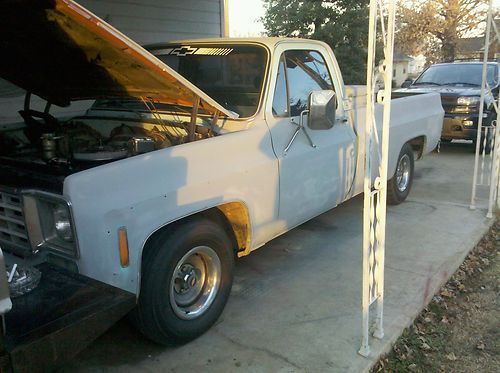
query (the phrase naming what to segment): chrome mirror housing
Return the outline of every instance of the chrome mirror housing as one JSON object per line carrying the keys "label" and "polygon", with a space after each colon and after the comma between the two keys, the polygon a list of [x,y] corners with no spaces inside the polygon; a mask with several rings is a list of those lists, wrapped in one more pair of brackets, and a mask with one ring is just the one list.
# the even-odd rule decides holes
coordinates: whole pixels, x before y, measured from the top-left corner
{"label": "chrome mirror housing", "polygon": [[308,127],[314,130],[331,129],[335,123],[336,107],[336,93],[332,90],[322,90],[320,91],[312,91],[309,97],[309,110]]}

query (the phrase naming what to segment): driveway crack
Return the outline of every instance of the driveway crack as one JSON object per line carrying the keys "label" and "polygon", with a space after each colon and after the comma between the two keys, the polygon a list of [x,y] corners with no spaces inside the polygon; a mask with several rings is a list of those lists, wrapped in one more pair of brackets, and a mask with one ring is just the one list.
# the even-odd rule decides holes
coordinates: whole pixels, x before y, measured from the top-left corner
{"label": "driveway crack", "polygon": [[242,348],[249,349],[260,352],[264,353],[270,357],[280,360],[293,367],[299,370],[304,371],[304,369],[291,361],[286,357],[280,354],[263,347],[258,347],[246,344],[243,343],[233,338],[228,336],[219,330],[215,329],[215,333],[232,343]]}
{"label": "driveway crack", "polygon": [[399,272],[412,274],[420,276],[425,276],[428,274],[426,273],[421,273],[413,271],[407,269],[397,268],[390,266],[386,264],[385,263],[385,268],[393,270]]}

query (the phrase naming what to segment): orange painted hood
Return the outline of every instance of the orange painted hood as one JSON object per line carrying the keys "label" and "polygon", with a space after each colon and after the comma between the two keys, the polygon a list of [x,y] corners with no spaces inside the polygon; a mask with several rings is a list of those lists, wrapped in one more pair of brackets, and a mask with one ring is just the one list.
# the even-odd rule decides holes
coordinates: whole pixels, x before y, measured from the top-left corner
{"label": "orange painted hood", "polygon": [[1,20],[0,25],[0,77],[59,106],[66,106],[75,100],[121,97],[126,98],[145,98],[161,103],[192,107],[196,97],[201,97],[200,106],[204,111],[212,113],[218,112],[230,118],[235,118],[239,115],[226,109],[198,88],[133,41],[80,5],[70,0],[1,0],[0,5]]}

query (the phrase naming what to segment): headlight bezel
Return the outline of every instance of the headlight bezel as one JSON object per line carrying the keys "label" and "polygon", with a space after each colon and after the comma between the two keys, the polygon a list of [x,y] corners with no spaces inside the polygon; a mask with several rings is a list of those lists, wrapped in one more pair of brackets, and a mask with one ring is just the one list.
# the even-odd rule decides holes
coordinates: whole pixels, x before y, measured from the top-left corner
{"label": "headlight bezel", "polygon": [[[75,226],[71,202],[66,199],[62,196],[46,192],[29,190],[22,193],[23,197],[23,206],[25,213],[25,221],[29,239],[34,252],[47,249],[51,252],[75,259],[79,258],[78,240]],[[71,240],[66,240],[57,233],[56,225],[55,212],[58,209],[63,209],[67,216],[67,221],[72,238]]]}

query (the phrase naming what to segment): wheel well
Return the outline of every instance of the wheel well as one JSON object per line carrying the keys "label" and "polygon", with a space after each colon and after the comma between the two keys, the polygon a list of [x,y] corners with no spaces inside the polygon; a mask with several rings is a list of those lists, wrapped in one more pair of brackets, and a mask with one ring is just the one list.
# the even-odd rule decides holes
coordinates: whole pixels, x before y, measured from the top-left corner
{"label": "wheel well", "polygon": [[426,142],[425,136],[419,136],[407,142],[411,145],[411,146],[415,154],[415,159],[419,159],[422,158],[425,145],[425,140]]}
{"label": "wheel well", "polygon": [[247,208],[242,202],[228,202],[206,210],[198,212],[180,219],[161,227],[154,232],[145,242],[141,256],[143,260],[148,247],[159,237],[167,230],[171,230],[187,221],[197,217],[204,217],[220,225],[226,232],[233,243],[235,252],[239,257],[250,254],[250,220]]}

